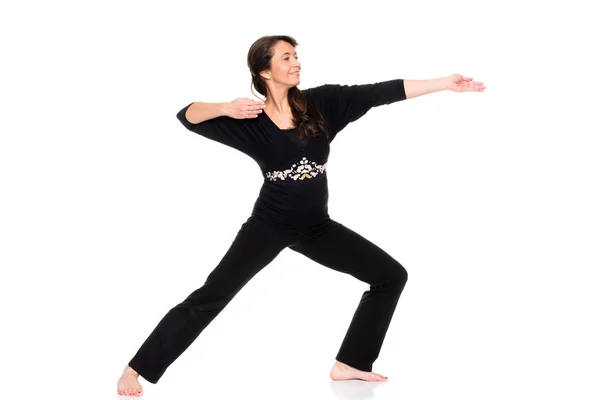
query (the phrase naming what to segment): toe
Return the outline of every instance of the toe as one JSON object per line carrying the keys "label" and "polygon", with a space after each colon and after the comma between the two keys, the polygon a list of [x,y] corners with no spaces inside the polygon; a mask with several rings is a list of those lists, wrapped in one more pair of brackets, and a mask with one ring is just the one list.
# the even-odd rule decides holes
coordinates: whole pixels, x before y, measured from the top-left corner
{"label": "toe", "polygon": [[383,376],[381,374],[375,373],[373,374],[377,381],[381,381],[385,380]]}

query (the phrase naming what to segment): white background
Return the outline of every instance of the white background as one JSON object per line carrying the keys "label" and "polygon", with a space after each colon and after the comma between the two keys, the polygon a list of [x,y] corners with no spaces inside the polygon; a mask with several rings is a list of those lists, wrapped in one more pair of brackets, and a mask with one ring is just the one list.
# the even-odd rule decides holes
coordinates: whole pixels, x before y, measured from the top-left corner
{"label": "white background", "polygon": [[276,399],[398,399],[597,399],[600,351],[598,272],[600,265],[598,62],[593,60],[600,32],[594,15],[584,2],[386,2],[132,2],[4,2],[0,9],[1,56],[0,237],[2,340],[0,397],[104,399],[116,396],[116,383],[122,369],[165,313],[201,285],[226,251],[251,210],[262,181],[260,170],[250,157],[186,130],[174,115],[191,101],[227,101],[252,95],[246,57],[250,45],[262,35],[287,34],[297,39],[302,70],[300,89],[325,83],[356,84],[395,79],[428,79],[459,73],[486,84],[485,93],[439,92],[376,108],[341,132],[333,143],[329,160],[330,215],[390,253],[408,270],[409,278],[374,370],[391,378],[387,384],[332,383],[327,375],[366,284],[318,265],[287,248],[255,277],[171,367],[156,386],[142,380],[147,398]]}

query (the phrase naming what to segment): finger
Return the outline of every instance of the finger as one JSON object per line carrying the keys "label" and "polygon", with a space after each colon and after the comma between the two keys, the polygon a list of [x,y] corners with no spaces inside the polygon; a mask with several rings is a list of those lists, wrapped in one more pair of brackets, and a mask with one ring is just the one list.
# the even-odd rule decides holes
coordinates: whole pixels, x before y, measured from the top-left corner
{"label": "finger", "polygon": [[475,92],[483,91],[484,89],[480,87],[476,86],[477,87],[470,87],[466,88],[466,91],[470,91]]}
{"label": "finger", "polygon": [[248,106],[247,110],[252,111],[262,110],[264,107],[264,105],[258,104],[253,104]]}

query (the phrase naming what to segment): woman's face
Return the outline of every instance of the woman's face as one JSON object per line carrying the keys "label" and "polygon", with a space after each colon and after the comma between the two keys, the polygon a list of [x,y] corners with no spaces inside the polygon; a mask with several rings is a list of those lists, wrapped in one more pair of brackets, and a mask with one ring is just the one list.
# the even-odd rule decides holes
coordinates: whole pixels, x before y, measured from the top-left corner
{"label": "woman's face", "polygon": [[270,78],[265,80],[274,84],[278,84],[289,87],[293,87],[299,84],[300,80],[299,72],[301,68],[296,51],[292,45],[285,41],[278,41],[273,48],[274,52],[271,61],[271,67],[270,71],[264,71],[261,76]]}

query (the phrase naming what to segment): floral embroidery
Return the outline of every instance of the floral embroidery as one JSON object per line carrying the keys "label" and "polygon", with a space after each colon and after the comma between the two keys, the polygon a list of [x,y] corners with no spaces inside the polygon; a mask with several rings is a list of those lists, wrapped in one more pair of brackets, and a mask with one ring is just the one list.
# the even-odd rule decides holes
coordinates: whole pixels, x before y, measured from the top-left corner
{"label": "floral embroidery", "polygon": [[320,173],[324,173],[326,170],[327,163],[322,165],[318,165],[314,162],[308,160],[304,156],[301,161],[297,164],[293,164],[291,169],[283,170],[285,171],[271,171],[266,173],[266,177],[273,181],[278,179],[283,180],[289,178],[296,180],[303,180],[306,178],[311,178],[316,176]]}

